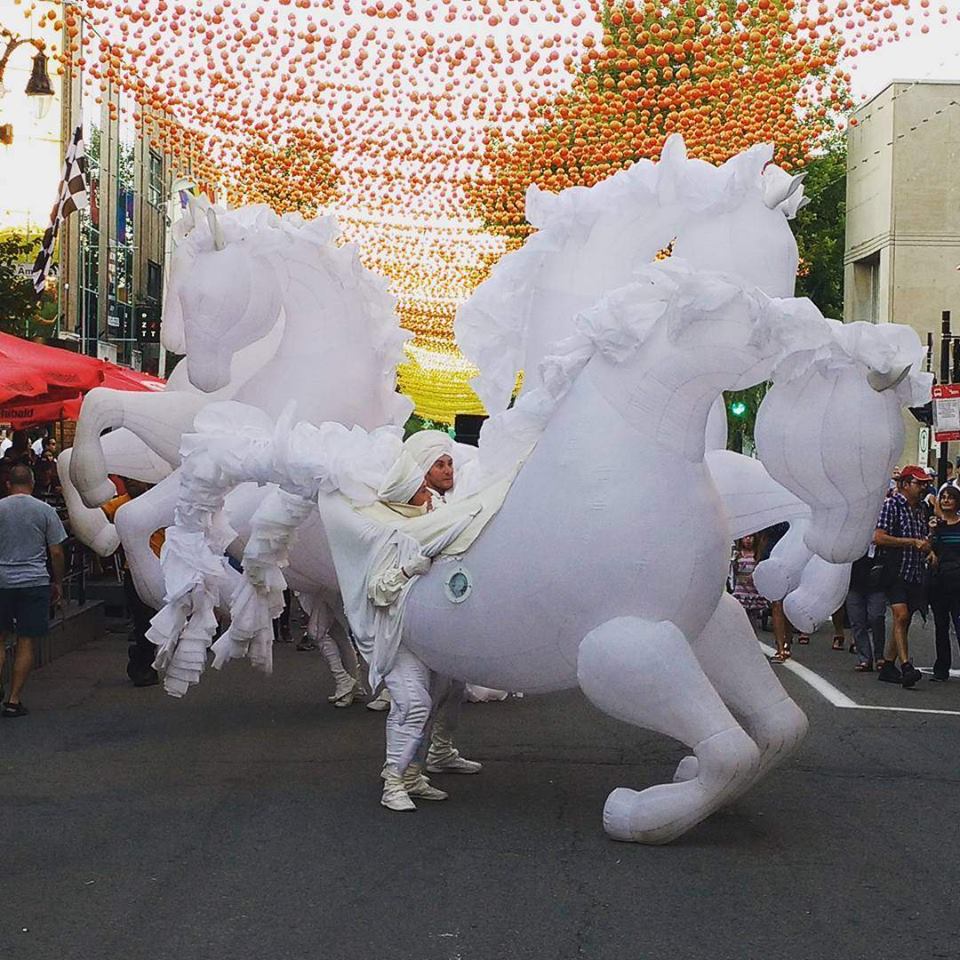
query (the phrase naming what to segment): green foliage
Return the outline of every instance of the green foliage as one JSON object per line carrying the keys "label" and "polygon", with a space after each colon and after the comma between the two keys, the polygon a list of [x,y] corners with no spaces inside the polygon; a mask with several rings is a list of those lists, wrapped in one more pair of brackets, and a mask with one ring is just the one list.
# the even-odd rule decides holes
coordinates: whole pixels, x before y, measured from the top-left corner
{"label": "green foliage", "polygon": [[765,382],[743,390],[726,392],[724,397],[727,421],[728,449],[743,452],[752,449],[755,423],[758,410],[769,385]]}
{"label": "green foliage", "polygon": [[796,217],[794,228],[800,255],[800,264],[796,290],[797,296],[809,297],[825,316],[836,319],[843,319],[843,261],[845,228],[846,142],[841,135],[826,142],[824,154],[814,158],[804,167],[807,177],[804,183],[804,193],[811,201]]}
{"label": "green foliage", "polygon": [[[31,336],[31,325],[41,320],[41,302],[34,290],[27,268],[31,267],[37,255],[41,237],[39,233],[28,233],[15,230],[0,231],[0,331],[21,336]],[[54,302],[54,315],[57,306]]]}
{"label": "green foliage", "polygon": [[452,429],[450,425],[440,422],[433,421],[422,417],[416,414],[412,414],[404,426],[404,435],[405,439],[416,433],[426,430],[438,430],[449,433],[452,437]]}

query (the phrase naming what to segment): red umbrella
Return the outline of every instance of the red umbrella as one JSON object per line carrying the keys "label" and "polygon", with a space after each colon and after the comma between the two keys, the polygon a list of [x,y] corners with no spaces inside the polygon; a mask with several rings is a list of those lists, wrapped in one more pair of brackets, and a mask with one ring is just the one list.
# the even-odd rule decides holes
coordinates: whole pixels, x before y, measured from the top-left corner
{"label": "red umbrella", "polygon": [[100,385],[120,390],[138,391],[163,389],[166,382],[153,376],[60,348],[50,347],[0,333],[0,421],[10,422],[16,429],[63,418],[77,419],[84,393]]}
{"label": "red umbrella", "polygon": [[[162,391],[166,385],[165,381],[150,374],[119,366],[108,361],[103,361],[104,369],[104,380],[102,386],[107,388],[124,391]],[[84,397],[78,396],[63,403],[63,416],[68,419],[78,419]]]}
{"label": "red umbrella", "polygon": [[27,398],[39,397],[54,388],[66,388],[72,396],[101,384],[104,379],[103,363],[96,359],[62,349],[43,345],[0,332],[0,405],[12,400],[18,404]]}

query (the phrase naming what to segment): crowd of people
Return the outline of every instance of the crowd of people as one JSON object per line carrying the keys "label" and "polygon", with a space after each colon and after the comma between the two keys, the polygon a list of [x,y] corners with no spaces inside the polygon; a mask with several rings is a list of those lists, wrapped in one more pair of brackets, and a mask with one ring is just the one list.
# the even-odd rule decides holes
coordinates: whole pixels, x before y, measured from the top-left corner
{"label": "crowd of people", "polygon": [[[852,564],[848,591],[843,606],[833,614],[833,650],[846,649],[844,629],[848,625],[852,636],[849,651],[857,654],[856,672],[877,673],[878,680],[911,688],[924,676],[913,662],[910,652],[910,628],[917,614],[925,620],[932,611],[935,631],[936,657],[932,670],[933,681],[949,681],[952,663],[951,628],[960,642],[960,487],[951,464],[946,483],[933,493],[934,477],[924,466],[910,465],[896,471],[879,514],[872,542],[864,556]],[[809,644],[809,636],[795,631],[786,618],[781,601],[769,602],[759,594],[753,582],[754,567],[768,556],[787,529],[787,524],[780,524],[736,541],[731,564],[730,589],[756,625],[765,625],[769,619],[777,646],[772,661],[782,663],[792,656],[792,643]],[[890,611],[891,629],[887,632],[887,607]]]}

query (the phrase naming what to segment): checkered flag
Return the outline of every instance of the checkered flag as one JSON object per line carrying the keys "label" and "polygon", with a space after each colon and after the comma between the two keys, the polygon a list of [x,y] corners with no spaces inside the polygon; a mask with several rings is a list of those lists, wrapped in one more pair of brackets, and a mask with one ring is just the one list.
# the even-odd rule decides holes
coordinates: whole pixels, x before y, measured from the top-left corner
{"label": "checkered flag", "polygon": [[89,197],[86,172],[86,161],[82,136],[82,127],[77,125],[66,152],[63,175],[60,183],[58,198],[52,210],[50,226],[45,231],[40,249],[32,271],[33,286],[39,295],[45,287],[56,240],[62,221],[70,214],[79,209],[86,209],[89,204]]}

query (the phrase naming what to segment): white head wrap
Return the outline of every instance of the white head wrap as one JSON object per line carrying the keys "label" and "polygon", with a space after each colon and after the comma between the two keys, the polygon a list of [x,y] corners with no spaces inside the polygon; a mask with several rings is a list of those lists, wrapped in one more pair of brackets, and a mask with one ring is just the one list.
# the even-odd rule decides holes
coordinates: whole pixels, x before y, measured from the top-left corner
{"label": "white head wrap", "polygon": [[380,501],[391,503],[408,503],[420,489],[424,481],[424,472],[410,454],[404,450],[390,469],[380,485],[377,496]]}
{"label": "white head wrap", "polygon": [[444,455],[453,456],[454,445],[449,435],[444,432],[436,430],[424,430],[413,434],[404,442],[404,448],[416,462],[424,475],[428,472],[436,461]]}

